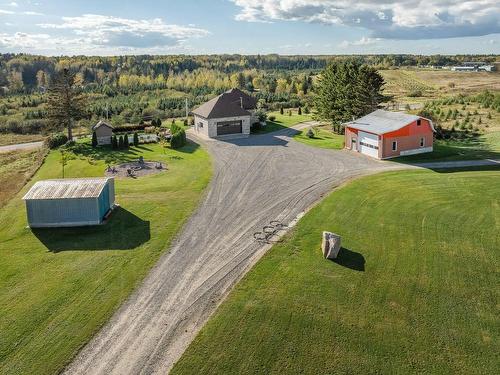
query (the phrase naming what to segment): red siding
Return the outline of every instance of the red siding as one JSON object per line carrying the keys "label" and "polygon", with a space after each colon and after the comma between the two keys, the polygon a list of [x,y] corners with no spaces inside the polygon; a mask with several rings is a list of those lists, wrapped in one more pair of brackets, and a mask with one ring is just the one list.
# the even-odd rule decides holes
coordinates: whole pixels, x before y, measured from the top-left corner
{"label": "red siding", "polygon": [[[416,121],[396,131],[386,133],[380,136],[379,137],[379,158],[387,158],[399,156],[401,151],[405,151],[429,147],[433,146],[433,132],[432,127],[429,121],[422,118],[419,126]],[[358,130],[346,126],[345,133],[345,148],[351,149],[352,139],[356,139],[356,147],[358,147]],[[392,142],[397,141],[397,150],[392,152]],[[420,147],[420,142],[421,138],[424,138],[424,146]],[[356,149],[352,151],[358,151]]]}

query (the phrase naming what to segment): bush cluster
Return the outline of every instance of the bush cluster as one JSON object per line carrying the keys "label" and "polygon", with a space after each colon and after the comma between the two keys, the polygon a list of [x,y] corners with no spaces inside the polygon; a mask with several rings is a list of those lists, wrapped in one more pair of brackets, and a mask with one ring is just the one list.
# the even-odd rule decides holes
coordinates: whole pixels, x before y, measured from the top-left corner
{"label": "bush cluster", "polygon": [[45,142],[47,146],[51,149],[53,149],[65,144],[68,142],[68,138],[66,134],[62,133],[55,133],[47,138]]}
{"label": "bush cluster", "polygon": [[170,144],[171,148],[176,149],[183,147],[186,144],[187,140],[186,134],[184,128],[174,123],[171,124],[170,129],[172,135],[170,140]]}

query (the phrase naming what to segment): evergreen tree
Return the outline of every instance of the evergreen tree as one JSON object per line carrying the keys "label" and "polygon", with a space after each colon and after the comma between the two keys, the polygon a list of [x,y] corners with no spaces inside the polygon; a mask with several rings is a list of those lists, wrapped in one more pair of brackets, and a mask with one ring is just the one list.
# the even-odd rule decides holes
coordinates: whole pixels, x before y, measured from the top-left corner
{"label": "evergreen tree", "polygon": [[94,130],[92,133],[92,147],[94,147],[94,148],[98,145],[96,133]]}
{"label": "evergreen tree", "polygon": [[118,141],[118,148],[121,149],[123,148],[124,144],[124,139],[122,135],[120,135]]}
{"label": "evergreen tree", "polygon": [[282,105],[280,108],[280,114],[283,115],[284,114],[284,110]]}
{"label": "evergreen tree", "polygon": [[134,132],[133,137],[133,143],[136,148],[139,144],[139,137],[137,132]]}
{"label": "evergreen tree", "polygon": [[124,148],[128,148],[129,146],[129,140],[128,133],[126,133],[123,138],[123,146]]}
{"label": "evergreen tree", "polygon": [[72,141],[72,132],[73,122],[82,119],[86,114],[86,97],[79,91],[82,84],[70,70],[65,68],[56,74],[48,90],[47,105],[47,115],[51,124],[56,128],[62,125],[67,128],[68,140]]}
{"label": "evergreen tree", "polygon": [[118,147],[118,143],[117,138],[114,134],[112,137],[112,145],[111,143],[112,149],[117,149]]}
{"label": "evergreen tree", "polygon": [[302,111],[300,105],[298,108],[298,115],[302,115]]}
{"label": "evergreen tree", "polygon": [[329,120],[339,132],[341,124],[369,113],[376,109],[381,102],[385,101],[385,97],[381,93],[384,82],[383,78],[374,68],[363,65],[357,62],[348,61],[340,63],[332,63],[322,72],[317,89],[317,94],[315,100],[315,105],[317,112],[317,117],[323,120]]}

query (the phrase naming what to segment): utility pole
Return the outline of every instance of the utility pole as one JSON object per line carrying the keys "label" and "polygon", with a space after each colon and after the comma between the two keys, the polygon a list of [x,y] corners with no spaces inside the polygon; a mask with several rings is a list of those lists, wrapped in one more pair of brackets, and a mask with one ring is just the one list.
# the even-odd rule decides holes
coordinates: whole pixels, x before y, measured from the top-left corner
{"label": "utility pole", "polygon": [[189,113],[188,106],[188,99],[186,96],[185,101],[185,106],[186,120],[187,122]]}

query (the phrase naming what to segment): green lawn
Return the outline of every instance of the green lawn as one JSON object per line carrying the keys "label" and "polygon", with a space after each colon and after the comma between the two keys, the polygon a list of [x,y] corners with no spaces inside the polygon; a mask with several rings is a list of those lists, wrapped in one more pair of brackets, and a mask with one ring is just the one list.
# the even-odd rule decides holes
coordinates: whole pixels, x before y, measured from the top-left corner
{"label": "green lawn", "polygon": [[[103,176],[106,162],[135,159],[142,154],[146,160],[160,160],[168,164],[168,171],[152,176],[135,179],[120,179],[116,181],[116,200],[121,206],[106,225],[86,228],[31,230],[26,228],[25,209],[21,199],[26,187],[0,211],[0,374],[50,374],[58,372],[107,320],[113,312],[124,300],[167,248],[172,239],[195,208],[211,176],[211,165],[208,154],[196,145],[190,144],[177,151],[161,149],[159,145],[145,145],[126,151],[95,150],[85,144],[79,146],[78,157],[70,161],[66,169],[66,177]],[[52,151],[33,179],[59,178],[61,174],[59,151]]]}
{"label": "green lawn", "polygon": [[[174,368],[173,374],[417,374],[492,374],[498,372],[498,361],[500,324],[498,319],[500,246],[500,169],[495,170],[442,173],[428,171],[391,172],[359,179],[334,192],[305,216],[283,242],[274,246],[240,282],[197,337]],[[341,234],[344,248],[336,262],[323,259],[319,248],[322,229]]]}
{"label": "green lawn", "polygon": [[342,149],[344,146],[344,135],[339,135],[325,129],[317,128],[316,135],[312,138],[307,137],[307,133],[308,129],[303,130],[298,134],[293,137],[296,141],[315,147],[329,149]]}
{"label": "green lawn", "polygon": [[283,129],[297,124],[303,122],[312,120],[312,114],[306,114],[298,115],[296,110],[292,110],[292,114],[290,117],[287,113],[288,110],[285,110],[285,114],[281,115],[279,111],[273,112],[269,112],[267,116],[276,116],[274,121],[267,120],[267,125],[255,133],[259,134],[271,132]]}
{"label": "green lawn", "polygon": [[500,132],[492,132],[476,137],[471,137],[464,140],[436,140],[434,143],[434,152],[429,153],[398,158],[393,161],[404,162],[416,162],[439,161],[462,160],[484,159],[489,158],[496,159],[500,159]]}

